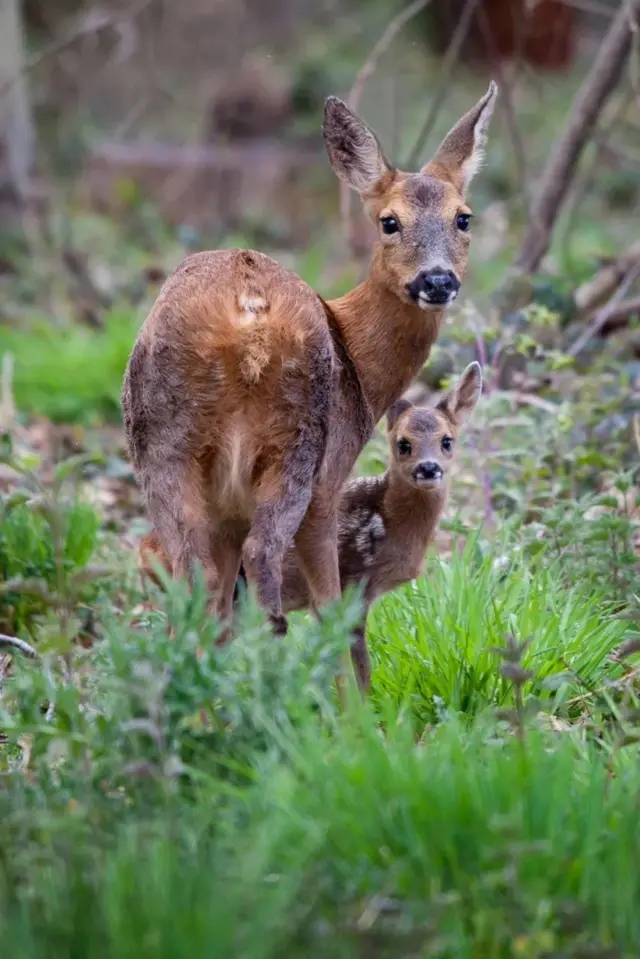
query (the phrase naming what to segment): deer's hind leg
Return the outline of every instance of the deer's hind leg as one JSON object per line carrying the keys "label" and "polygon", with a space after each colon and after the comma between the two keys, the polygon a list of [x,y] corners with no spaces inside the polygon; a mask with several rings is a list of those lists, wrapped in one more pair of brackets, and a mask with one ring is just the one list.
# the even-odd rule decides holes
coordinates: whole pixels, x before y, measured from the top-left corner
{"label": "deer's hind leg", "polygon": [[197,462],[186,463],[176,459],[169,459],[160,465],[155,463],[153,469],[147,469],[144,486],[149,514],[166,552],[174,580],[186,579],[192,585],[196,562],[201,566],[206,588],[212,598],[212,607],[219,587],[219,576],[213,557],[213,545],[215,541],[215,529],[210,512],[203,471]]}

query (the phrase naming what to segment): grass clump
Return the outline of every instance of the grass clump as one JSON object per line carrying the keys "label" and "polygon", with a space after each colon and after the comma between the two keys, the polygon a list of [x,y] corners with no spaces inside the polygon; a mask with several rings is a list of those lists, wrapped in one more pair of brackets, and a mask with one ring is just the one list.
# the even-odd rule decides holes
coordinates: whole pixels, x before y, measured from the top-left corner
{"label": "grass clump", "polygon": [[120,418],[120,392],[125,368],[139,325],[139,318],[130,310],[114,311],[105,316],[103,329],[97,330],[74,324],[60,329],[45,324],[22,328],[0,327],[0,352],[10,352],[14,358],[13,387],[17,406],[25,412],[45,417],[54,422],[73,422],[87,425],[104,421],[118,422]]}
{"label": "grass clump", "polygon": [[415,720],[422,725],[434,723],[448,712],[477,716],[490,706],[504,706],[511,701],[510,685],[497,672],[494,650],[511,634],[530,639],[524,665],[534,672],[526,690],[549,708],[562,715],[575,716],[585,704],[575,699],[599,687],[605,676],[613,675],[609,654],[624,641],[629,623],[616,617],[601,589],[587,589],[584,583],[568,589],[556,565],[540,561],[533,566],[511,544],[483,556],[473,540],[462,553],[454,553],[451,562],[433,559],[424,578],[391,594],[377,605],[369,618],[375,665],[375,691],[380,700],[390,697],[398,709],[409,709]]}

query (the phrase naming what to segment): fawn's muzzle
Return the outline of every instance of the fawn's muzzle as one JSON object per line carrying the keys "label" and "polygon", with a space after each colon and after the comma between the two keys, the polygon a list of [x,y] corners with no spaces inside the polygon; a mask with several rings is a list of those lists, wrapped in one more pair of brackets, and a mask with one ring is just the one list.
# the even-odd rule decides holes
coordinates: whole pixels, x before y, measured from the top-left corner
{"label": "fawn's muzzle", "polygon": [[412,282],[407,285],[407,292],[412,299],[421,306],[436,305],[445,305],[451,302],[457,295],[461,284],[453,271],[435,268],[430,270],[420,272]]}
{"label": "fawn's muzzle", "polygon": [[413,472],[414,479],[417,483],[428,482],[435,482],[441,480],[443,476],[443,471],[441,467],[438,463],[430,461],[425,461],[417,464]]}

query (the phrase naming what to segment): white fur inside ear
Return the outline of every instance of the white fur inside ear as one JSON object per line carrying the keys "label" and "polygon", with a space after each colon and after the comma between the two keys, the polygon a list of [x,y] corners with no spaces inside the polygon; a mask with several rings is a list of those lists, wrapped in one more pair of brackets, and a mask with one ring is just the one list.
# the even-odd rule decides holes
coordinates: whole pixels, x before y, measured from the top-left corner
{"label": "white fur inside ear", "polygon": [[465,192],[484,162],[485,149],[488,137],[489,124],[494,110],[498,89],[495,82],[491,81],[488,91],[480,107],[473,131],[473,148],[470,155],[462,165],[462,174]]}

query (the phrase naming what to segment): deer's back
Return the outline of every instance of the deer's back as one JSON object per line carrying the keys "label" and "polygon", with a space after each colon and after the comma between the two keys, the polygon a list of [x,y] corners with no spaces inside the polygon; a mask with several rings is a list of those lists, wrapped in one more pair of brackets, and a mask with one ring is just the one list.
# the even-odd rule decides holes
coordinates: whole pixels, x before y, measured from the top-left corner
{"label": "deer's back", "polygon": [[144,483],[145,473],[178,458],[197,460],[204,469],[212,468],[211,483],[228,502],[228,512],[248,512],[242,503],[270,464],[283,457],[292,443],[304,440],[321,461],[326,443],[332,396],[336,389],[336,358],[323,304],[310,287],[271,258],[253,251],[214,251],[189,256],[166,281],[138,336],[126,371],[122,397],[125,427],[131,458]]}

